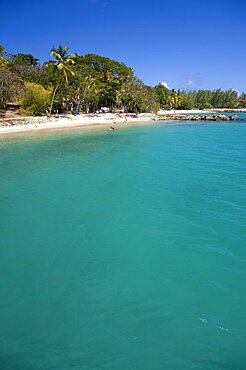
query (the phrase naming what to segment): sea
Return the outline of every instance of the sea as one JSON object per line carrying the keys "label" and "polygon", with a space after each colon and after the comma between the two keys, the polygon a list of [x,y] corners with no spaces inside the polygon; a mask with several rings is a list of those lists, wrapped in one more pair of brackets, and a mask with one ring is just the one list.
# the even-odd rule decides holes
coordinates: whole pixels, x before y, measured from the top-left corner
{"label": "sea", "polygon": [[153,125],[87,133],[80,129],[27,133],[0,138],[0,370],[43,370],[47,369],[72,370],[246,370],[246,121],[229,122],[159,123]]}

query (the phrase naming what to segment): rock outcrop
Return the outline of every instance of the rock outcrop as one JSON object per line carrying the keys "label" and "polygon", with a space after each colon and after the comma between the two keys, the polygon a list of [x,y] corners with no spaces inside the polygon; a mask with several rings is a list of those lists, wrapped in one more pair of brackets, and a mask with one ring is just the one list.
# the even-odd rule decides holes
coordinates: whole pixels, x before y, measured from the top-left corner
{"label": "rock outcrop", "polygon": [[212,115],[205,115],[181,114],[168,114],[166,115],[160,115],[153,117],[154,120],[161,121],[167,121],[165,120],[171,121],[175,120],[190,121],[233,121],[240,120],[240,117],[236,116],[231,116],[233,115],[228,116],[220,114]]}

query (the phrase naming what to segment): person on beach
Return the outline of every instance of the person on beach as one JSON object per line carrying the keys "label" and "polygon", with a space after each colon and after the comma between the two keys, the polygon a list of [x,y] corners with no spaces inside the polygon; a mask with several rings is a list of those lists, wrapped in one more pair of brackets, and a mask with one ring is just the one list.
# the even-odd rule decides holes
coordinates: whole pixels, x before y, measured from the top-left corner
{"label": "person on beach", "polygon": [[127,123],[127,114],[125,114],[125,123]]}

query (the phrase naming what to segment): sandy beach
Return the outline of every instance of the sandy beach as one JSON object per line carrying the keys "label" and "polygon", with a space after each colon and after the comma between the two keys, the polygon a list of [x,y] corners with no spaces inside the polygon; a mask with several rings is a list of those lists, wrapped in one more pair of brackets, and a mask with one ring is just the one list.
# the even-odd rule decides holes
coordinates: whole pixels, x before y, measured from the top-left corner
{"label": "sandy beach", "polygon": [[[6,120],[2,120],[2,126],[0,126],[0,134],[7,134],[24,132],[29,131],[50,130],[66,128],[71,128],[80,127],[88,130],[93,129],[110,129],[110,127],[114,127],[116,131],[118,128],[127,126],[130,124],[131,126],[142,123],[149,123],[154,122],[153,115],[149,114],[142,114],[134,118],[128,115],[127,122],[124,115],[121,116],[110,113],[105,114],[83,114],[76,116],[70,115],[54,117],[20,117]],[[7,125],[8,120],[14,122],[14,125]]]}
{"label": "sandy beach", "polygon": [[[124,114],[116,114],[112,113],[100,114],[81,114],[76,116],[70,115],[63,115],[48,117],[19,117],[4,119],[0,120],[0,135],[7,135],[30,131],[51,130],[75,128],[82,128],[88,131],[89,130],[101,129],[108,130],[112,127],[116,130],[123,127],[137,126],[144,124],[152,124],[158,121],[158,116],[166,116],[188,114],[208,114],[216,110],[209,110],[205,111],[199,110],[160,110],[157,115],[149,113],[143,113],[136,116],[130,113],[127,117],[127,121]],[[236,112],[243,110],[232,110]],[[224,112],[226,111],[221,109],[220,112]],[[169,121],[173,121],[172,117]]]}
{"label": "sandy beach", "polygon": [[[126,121],[124,114],[119,114],[107,113],[105,114],[81,114],[76,116],[70,115],[63,116],[59,115],[58,117],[53,116],[48,118],[46,117],[19,117],[0,120],[0,135],[12,134],[30,131],[49,130],[76,128],[82,128],[86,130],[104,129],[107,130],[113,127],[117,130],[118,128],[137,125],[154,123],[156,120],[156,115],[149,113],[143,113],[138,115],[136,119],[133,115],[129,114]],[[157,112],[161,115],[180,114],[190,113],[194,114],[203,111],[191,110],[193,111],[175,110],[167,111],[169,110]]]}

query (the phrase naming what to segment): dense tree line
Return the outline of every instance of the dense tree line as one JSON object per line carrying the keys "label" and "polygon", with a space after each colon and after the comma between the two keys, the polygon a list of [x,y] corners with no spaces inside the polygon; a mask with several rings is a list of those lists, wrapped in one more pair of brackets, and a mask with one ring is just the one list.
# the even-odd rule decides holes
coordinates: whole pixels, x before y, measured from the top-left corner
{"label": "dense tree line", "polygon": [[[238,95],[236,91],[231,89],[229,90],[223,91],[220,89],[214,90],[182,91],[169,90],[161,84],[153,88],[159,98],[161,108],[190,109],[194,108],[199,109],[224,108],[238,108],[238,100],[237,102]],[[246,100],[240,103],[240,107],[246,107]],[[241,98],[246,99],[246,93],[242,93]]]}
{"label": "dense tree line", "polygon": [[[204,109],[209,108],[234,108],[236,104],[237,93],[232,90],[224,91],[220,90],[179,91],[171,90],[160,84],[154,87],[146,86],[134,73],[133,69],[122,63],[108,58],[93,54],[80,55],[76,54],[68,54],[68,48],[60,47],[51,49],[51,55],[53,59],[42,64],[32,54],[10,54],[5,51],[4,47],[0,46],[0,109],[4,110],[7,104],[13,102],[20,104],[22,114],[33,115],[41,115],[47,112],[51,113],[55,110],[61,112],[71,111],[76,112],[94,112],[103,107],[132,112],[154,112],[161,108],[189,109],[194,108]],[[246,92],[241,96],[246,99]],[[245,101],[242,105],[246,106]]]}

